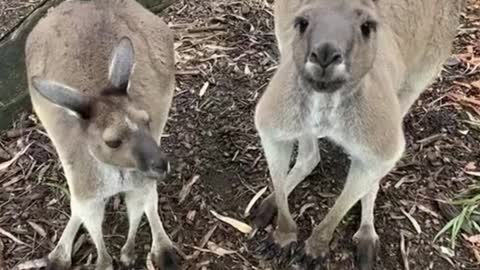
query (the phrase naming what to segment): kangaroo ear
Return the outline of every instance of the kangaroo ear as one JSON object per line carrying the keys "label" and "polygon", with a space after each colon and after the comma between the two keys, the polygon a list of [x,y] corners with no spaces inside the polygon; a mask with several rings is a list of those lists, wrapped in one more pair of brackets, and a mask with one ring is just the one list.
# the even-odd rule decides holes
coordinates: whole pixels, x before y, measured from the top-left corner
{"label": "kangaroo ear", "polygon": [[85,119],[89,118],[91,110],[92,102],[92,98],[89,97],[70,87],[57,82],[41,79],[37,77],[32,77],[32,86],[45,98],[51,102],[57,105],[67,109],[73,112],[81,118]]}
{"label": "kangaroo ear", "polygon": [[109,77],[110,82],[114,88],[122,91],[126,92],[134,64],[134,50],[132,42],[128,37],[122,37],[116,46],[113,50],[110,62],[109,71]]}

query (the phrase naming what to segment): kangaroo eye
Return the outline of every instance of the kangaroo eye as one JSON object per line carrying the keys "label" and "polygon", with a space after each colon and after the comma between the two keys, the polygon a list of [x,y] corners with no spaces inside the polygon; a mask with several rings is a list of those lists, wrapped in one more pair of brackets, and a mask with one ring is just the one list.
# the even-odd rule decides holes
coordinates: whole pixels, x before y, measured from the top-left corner
{"label": "kangaroo eye", "polygon": [[109,147],[113,149],[119,148],[121,146],[122,142],[121,140],[108,140],[110,141],[105,141],[105,144]]}
{"label": "kangaroo eye", "polygon": [[361,26],[362,35],[366,38],[368,38],[371,36],[372,32],[375,32],[377,28],[377,22],[373,21],[365,21]]}
{"label": "kangaroo eye", "polygon": [[306,18],[302,17],[297,17],[294,22],[294,27],[302,34],[306,31],[309,25],[309,21]]}

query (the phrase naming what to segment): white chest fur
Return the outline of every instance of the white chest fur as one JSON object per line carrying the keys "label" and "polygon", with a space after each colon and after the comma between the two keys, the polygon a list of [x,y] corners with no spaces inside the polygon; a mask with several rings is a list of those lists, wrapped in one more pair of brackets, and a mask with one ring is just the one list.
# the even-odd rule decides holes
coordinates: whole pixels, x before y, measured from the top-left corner
{"label": "white chest fur", "polygon": [[152,181],[144,177],[141,177],[139,173],[133,170],[125,170],[121,169],[105,164],[101,164],[97,163],[98,187],[97,192],[101,197],[107,198],[122,192],[130,191],[144,186],[146,181]]}
{"label": "white chest fur", "polygon": [[338,112],[337,109],[340,103],[340,96],[338,92],[333,93],[313,93],[307,102],[307,108],[305,116],[305,127],[307,132],[319,138],[331,136],[333,131],[336,124],[336,120]]}

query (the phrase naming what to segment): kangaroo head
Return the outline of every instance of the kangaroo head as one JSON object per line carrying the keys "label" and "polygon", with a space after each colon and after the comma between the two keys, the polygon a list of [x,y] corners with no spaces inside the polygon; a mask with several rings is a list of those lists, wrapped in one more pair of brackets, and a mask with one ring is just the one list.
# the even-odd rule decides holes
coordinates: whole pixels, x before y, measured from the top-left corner
{"label": "kangaroo head", "polygon": [[299,79],[301,83],[317,91],[332,92],[342,88],[345,84],[354,85],[359,82],[372,67],[377,51],[377,30],[379,26],[376,1],[372,0],[341,0],[337,1],[325,0],[316,0],[302,8],[296,15],[292,23],[295,30],[292,46],[293,52],[293,58],[299,74]]}
{"label": "kangaroo head", "polygon": [[73,145],[70,147],[87,147],[90,154],[98,161],[118,168],[138,170],[144,172],[147,176],[156,178],[164,176],[169,169],[169,164],[167,159],[160,149],[155,138],[151,135],[150,126],[150,115],[130,98],[128,92],[130,77],[134,67],[134,50],[131,40],[124,36],[114,48],[110,62],[108,78],[110,87],[96,92],[100,95],[94,96],[86,95],[75,89],[57,82],[36,77],[32,77],[32,86],[44,97],[51,102],[66,109],[74,114],[81,127],[82,133],[78,135],[85,137],[85,145]]}

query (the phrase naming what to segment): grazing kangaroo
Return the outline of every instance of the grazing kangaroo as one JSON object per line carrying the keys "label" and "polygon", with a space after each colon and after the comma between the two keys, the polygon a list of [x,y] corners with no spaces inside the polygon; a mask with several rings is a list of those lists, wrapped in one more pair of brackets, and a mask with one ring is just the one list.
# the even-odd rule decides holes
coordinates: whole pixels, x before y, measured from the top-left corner
{"label": "grazing kangaroo", "polygon": [[158,213],[156,181],[164,178],[169,169],[169,162],[160,149],[160,138],[167,119],[174,91],[174,60],[173,35],[165,23],[135,1],[113,0],[94,0],[90,1],[67,1],[52,10],[39,23],[28,37],[26,48],[26,60],[31,98],[34,109],[49,135],[57,151],[64,169],[70,192],[71,216],[56,247],[48,256],[48,269],[70,269],[73,240],[81,224],[86,227],[96,247],[97,253],[96,270],[113,269],[112,260],[105,246],[102,230],[106,200],[117,193],[124,192],[129,221],[128,237],[121,251],[121,262],[128,266],[134,262],[135,236],[144,212],[150,224],[152,237],[151,256],[159,269],[178,269],[173,245],[164,229]]}
{"label": "grazing kangaroo", "polygon": [[[266,243],[265,248],[276,248],[277,254],[289,254],[297,239],[297,226],[291,215],[288,204],[288,196],[294,189],[316,166],[320,160],[317,138],[327,138],[342,147],[351,156],[351,164],[344,188],[333,207],[322,221],[314,230],[297,257],[307,269],[319,269],[325,261],[334,230],[350,209],[360,200],[362,205],[361,225],[354,237],[357,247],[357,262],[360,269],[372,269],[375,259],[375,251],[379,239],[374,227],[374,205],[380,181],[395,165],[402,155],[405,145],[402,120],[412,104],[440,71],[443,63],[449,56],[459,22],[460,12],[466,1],[460,0],[427,0],[421,1],[399,0],[297,0],[275,0],[275,25],[281,56],[280,66],[256,108],[255,122],[268,164],[275,192],[263,201],[256,213],[254,222],[259,228],[268,225],[277,214],[276,229],[272,234],[273,244]],[[289,164],[295,142],[298,142],[298,154],[295,165],[290,169]]]}

